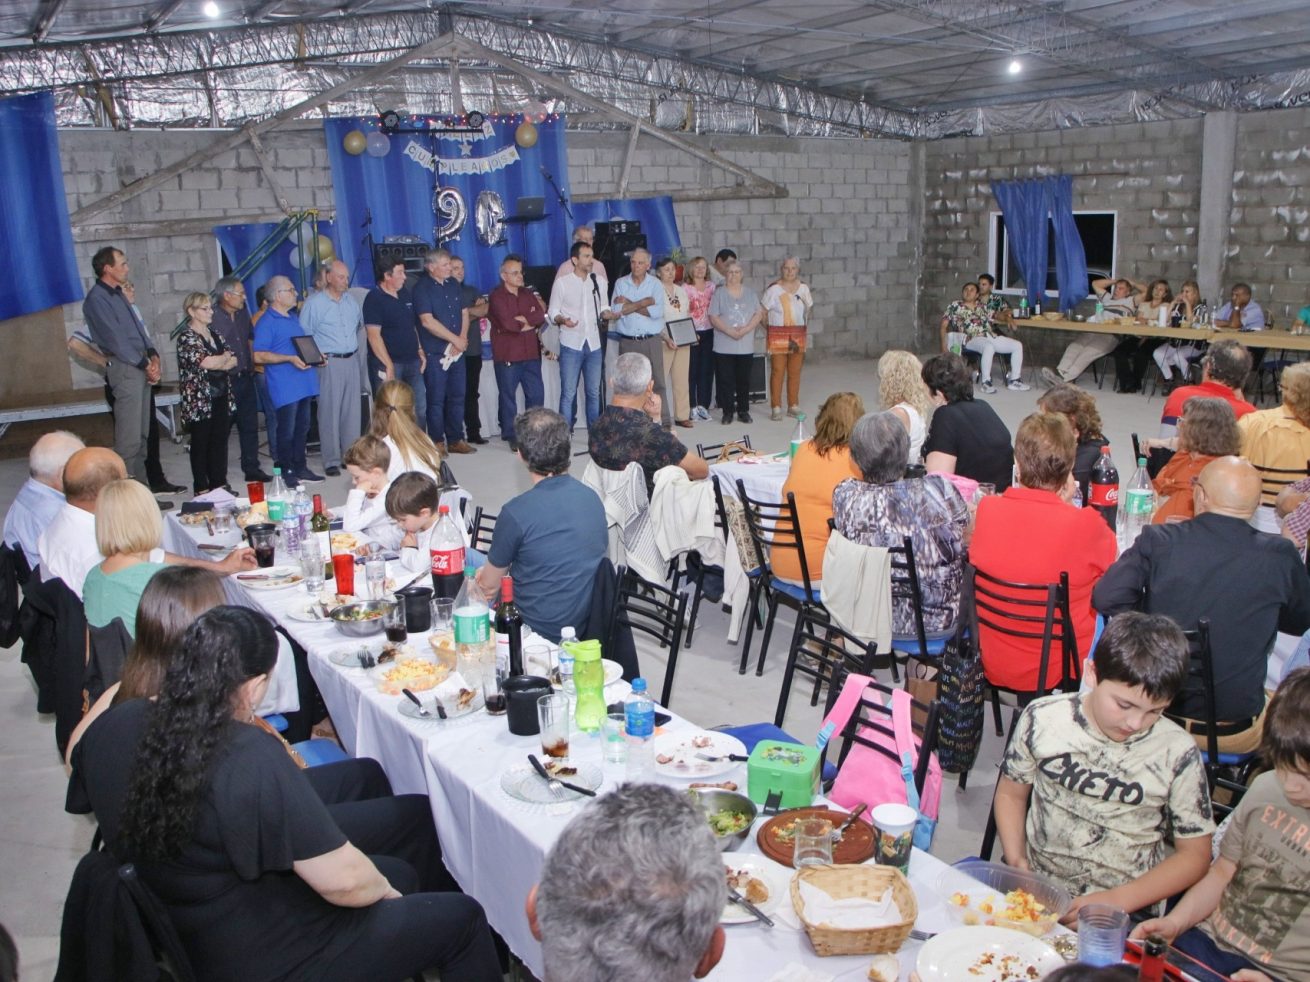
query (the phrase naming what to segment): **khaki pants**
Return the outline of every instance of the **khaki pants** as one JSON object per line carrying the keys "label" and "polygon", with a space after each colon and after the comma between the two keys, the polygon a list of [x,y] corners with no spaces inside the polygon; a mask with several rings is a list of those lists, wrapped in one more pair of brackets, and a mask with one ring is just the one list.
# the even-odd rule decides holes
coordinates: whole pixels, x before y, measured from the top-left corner
{"label": "khaki pants", "polygon": [[799,350],[781,354],[770,354],[771,367],[770,382],[771,408],[782,408],[782,394],[784,373],[786,376],[787,400],[786,408],[799,407],[799,392],[802,366],[804,358],[804,350]]}
{"label": "khaki pants", "polygon": [[690,419],[689,372],[691,347],[687,346],[670,349],[665,345],[663,353],[663,370],[666,377],[666,392],[670,393],[673,403],[672,409],[674,421],[686,421]]}
{"label": "khaki pants", "polygon": [[[1221,753],[1241,754],[1255,751],[1261,743],[1264,722],[1269,696],[1266,692],[1266,706],[1248,729],[1235,733],[1221,735],[1218,739],[1218,748]],[[1180,718],[1179,723],[1190,733],[1200,750],[1207,751],[1207,738],[1203,721]]]}

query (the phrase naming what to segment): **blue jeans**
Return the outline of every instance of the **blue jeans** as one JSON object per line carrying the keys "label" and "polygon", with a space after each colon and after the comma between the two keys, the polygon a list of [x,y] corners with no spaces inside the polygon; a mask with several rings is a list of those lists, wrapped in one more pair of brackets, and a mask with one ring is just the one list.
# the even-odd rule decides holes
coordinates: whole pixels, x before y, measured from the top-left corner
{"label": "blue jeans", "polygon": [[464,420],[464,406],[466,382],[466,370],[461,358],[451,365],[449,370],[442,369],[440,354],[427,353],[427,368],[423,375],[426,392],[426,419],[428,435],[435,442],[459,443],[465,439]]}
{"label": "blue jeans", "polygon": [[240,450],[240,456],[243,473],[247,477],[260,471],[258,431],[258,419],[259,403],[255,373],[243,374],[239,373],[231,377],[236,407],[236,414],[232,421],[238,429]]}
{"label": "blue jeans", "polygon": [[600,397],[603,366],[603,351],[599,348],[592,350],[576,350],[560,345],[559,362],[561,388],[560,397],[560,412],[566,420],[571,431],[575,423],[578,381],[580,376],[584,376],[585,392],[585,409],[588,429],[594,424],[600,413]]}
{"label": "blue jeans", "polygon": [[270,459],[275,462],[279,461],[277,436],[278,430],[278,421],[277,410],[272,404],[264,374],[258,372],[255,377],[255,384],[260,410],[264,416]]}
{"label": "blue jeans", "polygon": [[715,369],[713,346],[713,330],[697,332],[697,344],[691,348],[689,377],[690,401],[693,407],[701,407],[709,411],[712,405]]}
{"label": "blue jeans", "polygon": [[[410,386],[414,394],[414,406],[419,407],[426,407],[426,387],[419,361],[415,359],[406,361],[393,360],[393,378]],[[370,356],[369,363],[369,374],[371,390],[375,396],[384,381],[379,376],[383,366]]]}
{"label": "blue jeans", "polygon": [[515,441],[514,420],[517,413],[517,392],[519,385],[523,388],[525,409],[544,406],[544,389],[540,361],[533,360],[517,362],[495,362],[494,367],[498,390],[498,418],[502,439],[511,442]]}
{"label": "blue jeans", "polygon": [[1198,927],[1190,929],[1177,937],[1172,943],[1174,947],[1223,975],[1230,975],[1242,969],[1250,968],[1264,971],[1263,967],[1241,955],[1222,948],[1205,932]]}
{"label": "blue jeans", "polygon": [[276,459],[288,486],[296,486],[299,482],[299,475],[307,470],[306,453],[306,444],[310,423],[310,410],[312,397],[307,397],[295,402],[279,407],[277,413],[278,446],[281,453]]}

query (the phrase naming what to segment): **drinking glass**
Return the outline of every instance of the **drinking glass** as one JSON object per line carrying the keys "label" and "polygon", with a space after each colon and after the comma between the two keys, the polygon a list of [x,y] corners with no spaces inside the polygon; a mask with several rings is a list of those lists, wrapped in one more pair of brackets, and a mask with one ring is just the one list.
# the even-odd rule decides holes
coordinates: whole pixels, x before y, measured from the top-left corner
{"label": "drinking glass", "polygon": [[560,760],[567,760],[569,752],[570,716],[568,698],[562,694],[542,695],[537,702],[542,750],[547,756]]}
{"label": "drinking glass", "polygon": [[324,574],[324,563],[317,540],[311,537],[305,540],[302,546],[300,555],[301,569],[307,592],[312,596],[317,596],[323,589],[325,581]]}
{"label": "drinking glass", "polygon": [[453,628],[453,622],[454,598],[434,598],[431,603],[431,628],[434,633],[443,633],[450,632]]}
{"label": "drinking glass", "polygon": [[542,640],[523,645],[523,668],[526,673],[550,677],[554,667],[551,646]]}
{"label": "drinking glass", "polygon": [[354,556],[349,553],[333,554],[332,560],[337,594],[348,596],[354,595]]}
{"label": "drinking glass", "polygon": [[627,758],[626,731],[626,714],[622,712],[612,712],[607,714],[606,718],[603,722],[604,748],[604,762],[619,764],[625,763]]}
{"label": "drinking glass", "polygon": [[380,555],[374,555],[370,554],[364,562],[366,586],[367,590],[366,597],[371,600],[382,600],[385,594],[386,563],[384,558]]}
{"label": "drinking glass", "polygon": [[250,531],[250,540],[255,553],[257,565],[262,568],[268,568],[274,565],[276,545],[276,529],[272,527],[264,529]]}
{"label": "drinking glass", "polygon": [[1090,966],[1106,966],[1120,964],[1123,959],[1129,924],[1129,918],[1126,912],[1110,905],[1098,904],[1089,904],[1079,909],[1077,917],[1078,931],[1078,960]]}
{"label": "drinking glass", "polygon": [[407,639],[405,608],[402,602],[398,601],[385,608],[383,615],[383,625],[387,640],[396,643],[404,643]]}
{"label": "drinking glass", "polygon": [[233,514],[233,507],[229,504],[220,504],[215,506],[213,519],[215,533],[220,534],[230,532],[233,528],[234,523]]}
{"label": "drinking glass", "polygon": [[809,865],[829,865],[833,863],[831,835],[834,827],[830,820],[818,818],[802,818],[797,821],[794,830],[794,841],[793,864],[796,868]]}
{"label": "drinking glass", "polygon": [[503,688],[504,677],[499,671],[482,672],[482,689],[484,697],[484,708],[489,715],[497,716],[505,714],[507,708],[507,698]]}

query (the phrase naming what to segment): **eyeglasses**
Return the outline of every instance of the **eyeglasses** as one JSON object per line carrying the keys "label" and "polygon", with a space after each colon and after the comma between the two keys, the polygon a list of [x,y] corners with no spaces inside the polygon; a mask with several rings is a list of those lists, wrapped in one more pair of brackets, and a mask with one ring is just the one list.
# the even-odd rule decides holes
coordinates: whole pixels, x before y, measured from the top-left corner
{"label": "eyeglasses", "polygon": [[289,292],[293,294],[297,292],[295,288],[291,287],[287,287],[281,288],[277,291],[277,293]]}

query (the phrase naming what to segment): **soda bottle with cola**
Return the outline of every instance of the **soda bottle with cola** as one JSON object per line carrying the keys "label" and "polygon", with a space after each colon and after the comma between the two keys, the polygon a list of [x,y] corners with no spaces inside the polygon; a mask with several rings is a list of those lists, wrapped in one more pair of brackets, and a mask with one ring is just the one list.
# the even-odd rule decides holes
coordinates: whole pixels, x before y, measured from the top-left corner
{"label": "soda bottle with cola", "polygon": [[1101,449],[1101,454],[1091,470],[1089,494],[1089,504],[1099,512],[1112,531],[1117,531],[1117,519],[1119,492],[1119,473],[1113,462],[1109,447],[1104,445]]}
{"label": "soda bottle with cola", "polygon": [[430,565],[435,598],[455,598],[460,591],[463,579],[465,560],[464,538],[450,513],[449,505],[440,505],[439,518],[429,543]]}

